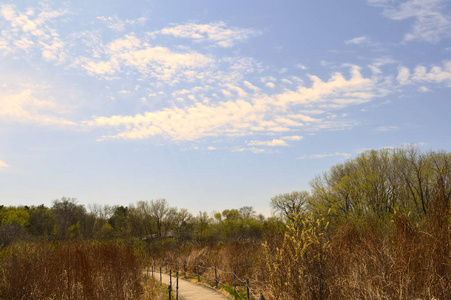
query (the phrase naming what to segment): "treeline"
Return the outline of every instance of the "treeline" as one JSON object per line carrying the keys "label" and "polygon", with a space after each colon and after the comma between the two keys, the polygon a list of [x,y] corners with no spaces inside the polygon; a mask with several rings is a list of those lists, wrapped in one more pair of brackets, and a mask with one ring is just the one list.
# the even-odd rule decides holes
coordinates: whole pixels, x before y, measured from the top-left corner
{"label": "treeline", "polygon": [[228,209],[210,215],[206,212],[200,212],[196,215],[191,214],[187,209],[171,207],[165,199],[146,201],[140,201],[135,204],[127,206],[103,206],[93,205],[87,210],[83,205],[77,204],[76,199],[64,197],[53,202],[53,206],[47,207],[43,205],[37,206],[6,207],[2,206],[0,210],[0,245],[7,245],[16,240],[33,241],[44,240],[48,241],[85,240],[111,241],[116,240],[155,246],[164,244],[169,245],[180,245],[187,242],[197,244],[237,241],[261,241],[265,232],[271,228],[284,226],[282,222],[275,218],[266,218],[262,215],[257,215],[252,207],[246,206],[239,209]]}
{"label": "treeline", "polygon": [[423,153],[415,148],[407,149],[386,149],[378,151],[374,150],[362,153],[357,157],[346,162],[335,166],[321,176],[317,176],[311,183],[313,193],[309,208],[310,210],[323,215],[330,209],[336,218],[354,216],[358,218],[370,215],[379,218],[390,217],[396,212],[409,213],[412,220],[419,221],[427,216],[432,202],[437,193],[443,193],[444,199],[449,199],[451,192],[450,180],[451,164],[451,154],[447,152],[429,152]]}
{"label": "treeline", "polygon": [[395,149],[371,150],[345,162],[334,166],[328,171],[314,178],[311,182],[312,191],[298,191],[274,196],[270,202],[274,215],[270,219],[258,214],[249,206],[210,213],[202,212],[194,215],[184,208],[171,207],[165,199],[142,201],[126,206],[92,205],[87,208],[77,203],[76,199],[64,197],[54,201],[52,207],[40,206],[0,207],[0,245],[7,245],[15,240],[59,240],[78,239],[107,241],[116,239],[135,240],[150,243],[165,240],[170,243],[179,245],[188,242],[198,244],[237,241],[262,241],[265,234],[284,230],[284,224],[295,221],[299,215],[310,213],[319,216],[326,216],[333,227],[353,220],[365,220],[370,217],[384,222],[391,219],[395,213],[402,213],[409,216],[410,221],[420,222],[427,216],[432,200],[436,196],[439,185],[445,199],[449,199],[451,192],[449,181],[451,165],[451,154],[447,152],[421,152],[415,148]]}
{"label": "treeline", "polygon": [[447,152],[421,152],[416,148],[409,148],[405,149],[383,149],[378,151],[374,150],[364,152],[355,158],[348,160],[344,163],[335,165],[328,171],[315,177],[310,183],[312,188],[310,193],[306,191],[296,191],[291,193],[278,195],[270,199],[273,210],[283,217],[292,221],[296,216],[307,212],[319,215],[328,215],[330,220],[335,223],[348,222],[350,218],[358,219],[377,218],[382,220],[389,219],[396,213],[402,213],[409,214],[409,218],[416,221],[421,221],[427,216],[431,203],[438,192],[443,193],[443,198],[448,199],[451,194],[450,182],[451,162],[451,154]]}

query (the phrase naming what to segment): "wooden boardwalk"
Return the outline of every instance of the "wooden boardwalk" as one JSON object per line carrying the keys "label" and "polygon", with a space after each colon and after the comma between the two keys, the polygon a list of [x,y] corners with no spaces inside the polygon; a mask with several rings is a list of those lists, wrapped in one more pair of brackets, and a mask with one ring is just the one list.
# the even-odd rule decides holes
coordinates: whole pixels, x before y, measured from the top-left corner
{"label": "wooden boardwalk", "polygon": [[[201,285],[195,284],[185,279],[179,278],[179,299],[184,300],[224,300],[231,299],[224,296],[214,289]],[[168,274],[162,274],[162,283],[169,285],[170,279]],[[176,282],[176,278],[174,277],[172,278],[173,290],[175,291]],[[158,282],[160,279],[160,273],[154,273],[154,277]]]}

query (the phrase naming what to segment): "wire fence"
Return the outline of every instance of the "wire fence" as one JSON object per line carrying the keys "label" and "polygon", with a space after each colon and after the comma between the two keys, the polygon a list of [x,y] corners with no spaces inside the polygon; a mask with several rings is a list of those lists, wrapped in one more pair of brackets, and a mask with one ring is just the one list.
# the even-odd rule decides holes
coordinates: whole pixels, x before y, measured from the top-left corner
{"label": "wire fence", "polygon": [[[179,277],[186,279],[190,278],[195,279],[199,282],[203,281],[212,284],[217,289],[227,287],[231,290],[233,289],[234,295],[240,299],[247,300],[265,300],[264,294],[259,293],[256,288],[251,288],[250,282],[248,278],[244,279],[237,276],[237,272],[235,270],[229,271],[220,269],[215,266],[194,265],[190,265],[186,263],[181,264],[176,262],[172,262],[165,260],[155,260],[147,268],[147,276],[151,272],[154,279],[155,275],[159,273],[160,286],[162,283],[162,274],[164,273],[170,275],[170,282],[168,289],[169,300],[171,300],[171,292],[175,289],[175,299],[178,300],[178,285]],[[173,277],[176,282],[175,287],[172,281]],[[244,290],[245,294],[244,299],[242,295]]]}

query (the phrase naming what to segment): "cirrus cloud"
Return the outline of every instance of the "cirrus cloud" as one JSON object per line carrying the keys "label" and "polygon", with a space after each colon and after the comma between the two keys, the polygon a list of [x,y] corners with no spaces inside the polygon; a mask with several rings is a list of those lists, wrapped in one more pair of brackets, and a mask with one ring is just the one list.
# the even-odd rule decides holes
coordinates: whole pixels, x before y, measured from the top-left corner
{"label": "cirrus cloud", "polygon": [[101,76],[110,75],[114,75],[131,70],[140,74],[144,77],[155,77],[163,81],[173,81],[175,75],[188,77],[193,76],[192,70],[200,69],[211,65],[215,61],[210,57],[193,51],[187,52],[176,52],[161,46],[152,46],[146,42],[141,41],[139,38],[133,35],[126,35],[122,38],[116,39],[108,44],[100,50],[99,58],[89,57],[81,57],[72,65],[85,69],[89,74]]}
{"label": "cirrus cloud", "polygon": [[5,161],[0,160],[0,168],[9,168],[10,166],[4,162]]}
{"label": "cirrus cloud", "polygon": [[66,114],[65,108],[50,98],[52,97],[46,94],[43,88],[35,86],[25,86],[11,89],[6,86],[0,89],[0,120],[12,123],[33,123],[48,126],[73,126],[77,124],[68,120],[61,116]]}
{"label": "cirrus cloud", "polygon": [[[224,89],[223,93],[231,100],[216,102],[196,102],[190,105],[183,104],[170,108],[131,115],[98,116],[84,122],[85,126],[92,127],[109,127],[120,131],[115,134],[102,136],[101,140],[110,139],[143,139],[153,136],[160,135],[175,141],[197,140],[209,137],[226,136],[244,136],[277,135],[281,137],[274,139],[270,143],[286,146],[289,132],[297,132],[301,127],[305,130],[327,130],[347,127],[349,123],[332,114],[328,115],[331,111],[367,102],[384,95],[386,91],[379,85],[377,78],[364,78],[357,67],[352,66],[349,79],[340,73],[336,73],[327,81],[323,81],[318,77],[311,75],[312,83],[310,87],[301,85],[294,90],[287,90],[281,93],[272,95],[263,93],[258,89],[254,89],[252,93],[243,93],[238,99],[232,98],[233,94]],[[228,86],[233,91],[241,91],[250,83],[243,83],[244,87]],[[302,137],[292,136],[291,140],[298,140]],[[251,141],[252,146],[256,146],[259,141]],[[310,110],[316,117],[308,116]],[[262,145],[270,145],[265,140]],[[292,113],[298,111],[303,113]]]}
{"label": "cirrus cloud", "polygon": [[449,1],[445,0],[416,0],[398,1],[376,0],[367,0],[370,4],[382,7],[384,16],[392,20],[400,21],[413,18],[414,22],[411,31],[404,36],[404,41],[407,42],[417,40],[423,40],[429,42],[435,43],[443,39],[451,37],[451,16],[447,14],[445,8],[450,6]]}
{"label": "cirrus cloud", "polygon": [[345,158],[347,158],[351,157],[351,154],[347,153],[335,152],[336,153],[321,154],[303,155],[297,159],[320,159],[324,158],[341,156]]}
{"label": "cirrus cloud", "polygon": [[266,141],[261,141],[253,140],[247,143],[248,146],[264,146],[275,147],[284,146],[288,146],[288,142],[287,144],[284,140],[278,139],[272,139],[274,140]]}
{"label": "cirrus cloud", "polygon": [[23,51],[27,53],[33,50],[38,50],[45,61],[57,61],[61,63],[66,59],[65,42],[61,39],[59,34],[53,26],[51,21],[68,13],[64,10],[52,10],[45,7],[38,9],[29,8],[24,12],[18,10],[15,5],[0,5],[0,17],[2,17],[6,25],[2,31],[2,36],[0,39],[0,50],[7,52],[12,52]]}
{"label": "cirrus cloud", "polygon": [[237,42],[246,40],[250,37],[255,36],[260,34],[260,31],[249,29],[245,29],[227,26],[226,23],[221,21],[216,23],[202,24],[191,23],[164,28],[156,32],[151,33],[151,35],[161,34],[168,35],[179,38],[188,38],[198,42],[211,42],[218,46],[228,48],[234,46]]}

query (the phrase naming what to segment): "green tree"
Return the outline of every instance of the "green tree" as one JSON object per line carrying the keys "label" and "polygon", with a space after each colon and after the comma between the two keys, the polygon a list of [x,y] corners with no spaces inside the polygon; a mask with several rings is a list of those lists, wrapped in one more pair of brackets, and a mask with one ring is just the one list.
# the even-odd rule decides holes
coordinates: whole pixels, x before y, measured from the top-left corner
{"label": "green tree", "polygon": [[30,216],[29,220],[28,231],[35,236],[46,237],[50,237],[56,224],[56,220],[54,215],[51,210],[43,205],[35,207],[31,207],[29,211]]}
{"label": "green tree", "polygon": [[211,231],[210,224],[211,226],[211,220],[209,217],[207,212],[202,212],[200,211],[195,219],[195,230],[197,238],[198,241],[202,243],[207,241],[210,237]]}
{"label": "green tree", "polygon": [[129,210],[129,208],[128,207],[120,206],[115,206],[113,209],[113,213],[111,217],[108,219],[108,223],[111,224],[112,227],[118,236],[123,237],[127,235],[127,218]]}
{"label": "green tree", "polygon": [[403,149],[383,149],[378,151],[374,150],[364,152],[342,164],[337,164],[321,176],[317,176],[311,183],[312,189],[312,195],[309,208],[319,214],[326,215],[329,211],[331,216],[346,219],[350,217],[360,219],[372,216],[378,219],[385,218],[391,218],[395,211],[407,212],[413,218],[419,220],[425,217],[428,213],[428,209],[435,190],[441,178],[449,178],[451,159],[449,153],[441,152],[435,152],[421,153],[417,148],[405,148]]}
{"label": "green tree", "polygon": [[70,239],[81,239],[83,238],[82,234],[80,230],[80,222],[77,222],[77,223],[73,225],[68,228],[67,237]]}
{"label": "green tree", "polygon": [[22,238],[26,236],[26,232],[25,228],[29,223],[29,215],[28,211],[26,207],[2,207],[0,210],[0,222],[1,220],[0,229],[0,244],[5,246],[17,239]]}
{"label": "green tree", "polygon": [[29,214],[28,210],[24,207],[3,207],[0,211],[0,217],[1,223],[2,225],[15,224],[18,226],[23,228],[29,224]]}

